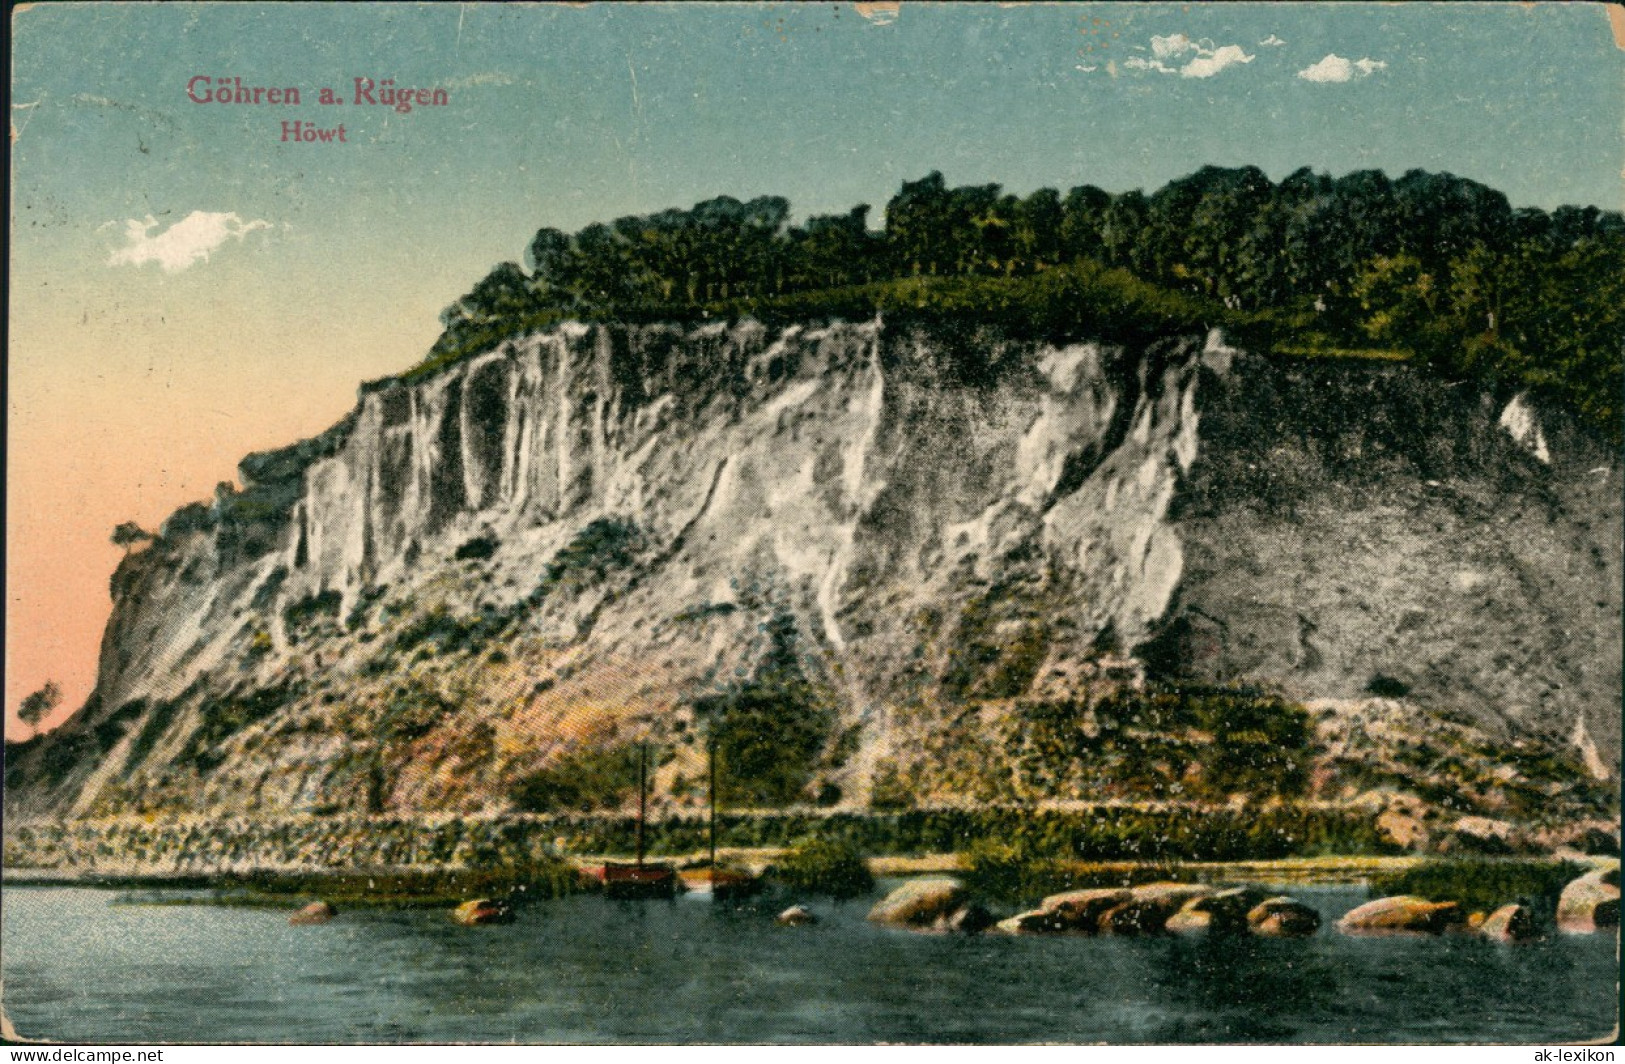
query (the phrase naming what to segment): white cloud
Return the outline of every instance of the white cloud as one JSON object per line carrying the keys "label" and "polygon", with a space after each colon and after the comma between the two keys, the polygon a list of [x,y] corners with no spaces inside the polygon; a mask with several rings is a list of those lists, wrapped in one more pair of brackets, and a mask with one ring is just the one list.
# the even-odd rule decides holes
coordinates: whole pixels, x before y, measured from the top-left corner
{"label": "white cloud", "polygon": [[1166,37],[1152,36],[1151,41],[1152,54],[1159,59],[1176,58],[1197,47],[1185,34],[1174,34]]}
{"label": "white cloud", "polygon": [[1264,47],[1276,47],[1285,45],[1287,43],[1272,33],[1269,37],[1259,42],[1259,46]]}
{"label": "white cloud", "polygon": [[1150,60],[1137,56],[1126,58],[1123,64],[1126,69],[1139,70],[1152,70],[1164,73],[1176,73],[1175,69],[1166,65],[1159,60]]}
{"label": "white cloud", "polygon": [[268,220],[243,221],[236,212],[223,213],[195,211],[165,230],[154,233],[160,223],[150,215],[143,221],[131,219],[124,224],[126,246],[113,252],[108,262],[109,266],[128,265],[138,266],[154,261],[167,273],[180,272],[201,261],[207,261],[211,253],[231,238],[242,240],[250,233],[272,227]]}
{"label": "white cloud", "polygon": [[[1152,58],[1134,57],[1125,60],[1124,66],[1129,69],[1151,71],[1167,74],[1177,74],[1189,78],[1205,78],[1210,77],[1233,65],[1249,63],[1255,57],[1247,54],[1239,45],[1216,46],[1211,40],[1194,41],[1184,34],[1173,34],[1168,36],[1152,36],[1151,41]],[[1176,62],[1187,57],[1191,57],[1181,65]],[[1177,61],[1170,65],[1169,60]]]}
{"label": "white cloud", "polygon": [[1246,54],[1239,45],[1226,45],[1206,54],[1200,55],[1180,70],[1181,75],[1188,78],[1203,78],[1210,77],[1233,65],[1249,63],[1254,57]]}
{"label": "white cloud", "polygon": [[1357,77],[1367,77],[1375,71],[1385,69],[1387,64],[1383,61],[1366,58],[1354,61],[1338,56],[1334,53],[1328,55],[1318,62],[1297,72],[1297,76],[1308,81],[1323,83],[1345,83]]}

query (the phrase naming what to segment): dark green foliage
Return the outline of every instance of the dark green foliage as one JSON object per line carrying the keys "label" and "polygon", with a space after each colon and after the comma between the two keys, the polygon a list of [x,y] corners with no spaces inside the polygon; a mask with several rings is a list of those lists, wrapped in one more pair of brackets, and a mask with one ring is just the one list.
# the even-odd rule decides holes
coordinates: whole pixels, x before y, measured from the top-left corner
{"label": "dark green foliage", "polygon": [[1169,798],[1222,801],[1239,792],[1254,797],[1301,797],[1307,784],[1311,732],[1306,712],[1299,706],[1257,691],[1163,685],[1140,692],[1125,690],[1092,705],[1076,702],[1022,702],[1006,732],[1005,745],[1016,754],[1018,780],[1033,795],[1067,795],[1075,797]]}
{"label": "dark green foliage", "polygon": [[1570,861],[1541,860],[1500,860],[1479,858],[1460,860],[1431,860],[1400,872],[1374,876],[1370,883],[1371,896],[1414,895],[1434,901],[1456,901],[1466,911],[1490,912],[1499,906],[1516,902],[1528,905],[1539,915],[1549,917],[1564,886],[1589,870],[1585,867]]}
{"label": "dark green foliage", "polygon": [[796,632],[793,618],[780,613],[766,625],[771,647],[751,680],[730,693],[698,702],[696,712],[709,719],[709,737],[722,797],[728,804],[773,807],[807,800],[806,790],[835,724],[835,705],[823,690],[806,677],[796,650]]}
{"label": "dark green foliage", "polygon": [[604,750],[585,750],[570,753],[549,766],[526,777],[513,787],[509,795],[517,811],[538,813],[587,812],[616,807],[638,791],[639,751],[636,745],[624,745]]}
{"label": "dark green foliage", "polygon": [[219,749],[223,742],[244,729],[267,718],[294,700],[300,694],[296,688],[285,685],[206,699],[200,705],[200,722],[176,760],[181,764],[193,767],[203,774],[211,772],[225,760],[225,753]]}
{"label": "dark green foliage", "polygon": [[630,567],[643,543],[643,535],[634,523],[616,518],[599,518],[583,528],[549,563],[539,584],[530,597],[532,605],[539,604],[554,589],[578,591],[601,582],[612,572]]}
{"label": "dark green foliage", "polygon": [[1152,864],[1089,865],[1030,852],[1026,848],[981,841],[969,849],[969,867],[963,878],[970,891],[983,900],[1011,906],[1031,905],[1048,895],[1071,890],[1113,887],[1128,887],[1151,882],[1184,882],[1195,881],[1190,873],[1176,865]]}
{"label": "dark green foliage", "polygon": [[354,631],[364,626],[367,620],[367,612],[371,606],[383,597],[388,592],[388,585],[363,587],[358,594],[355,603],[345,621],[346,630]]}
{"label": "dark green foliage", "polygon": [[[1221,809],[1173,806],[1151,809],[1107,805],[1075,810],[1038,809],[1028,806],[992,806],[974,809],[917,809],[887,813],[719,812],[717,820],[719,845],[730,847],[794,847],[810,837],[849,846],[866,855],[964,852],[977,843],[1014,848],[1024,859],[1145,862],[1259,860],[1298,856],[1380,854],[1397,852],[1377,831],[1369,811],[1284,804],[1267,808]],[[563,836],[572,852],[598,854],[633,853],[636,817],[570,816],[549,819],[548,838]],[[698,815],[649,821],[645,831],[648,853],[670,855],[703,852],[708,842],[708,818]]]}
{"label": "dark green foliage", "polygon": [[324,617],[336,617],[340,610],[343,596],[338,590],[325,590],[319,593],[307,596],[291,604],[284,609],[284,623],[290,629],[300,628]]}
{"label": "dark green foliage", "polygon": [[941,681],[942,693],[957,701],[970,697],[1009,698],[1024,694],[1042,663],[1049,645],[1049,623],[1039,605],[1020,596],[1020,578],[997,585],[967,602],[949,644],[948,662]]}
{"label": "dark green foliage", "polygon": [[412,742],[431,732],[455,707],[437,691],[424,684],[413,682],[401,686],[391,694],[374,728],[374,736],[385,742]]}
{"label": "dark green foliage", "polygon": [[743,203],[725,195],[693,206],[587,226],[574,235],[543,228],[528,247],[529,277],[514,263],[501,264],[441,316],[446,330],[410,378],[565,319],[692,321],[750,314],[765,320],[889,316],[992,324],[1029,337],[1125,339],[1225,321],[1256,347],[1286,346],[1316,352],[1370,347],[1414,353],[1450,375],[1472,377],[1497,388],[1528,388],[1575,408],[1587,422],[1618,439],[1625,309],[1625,222],[1617,212],[1575,207],[1512,210],[1502,194],[1470,180],[1417,170],[1394,180],[1375,170],[1334,178],[1302,169],[1275,185],[1255,166],[1230,169],[1208,166],[1147,195],[1137,189],[1114,195],[1090,186],[1010,196],[996,184],[950,188],[939,172],[905,183],[886,206],[884,231],[869,231],[867,206],[789,226],[789,204],[774,196]]}
{"label": "dark green foliage", "polygon": [[145,699],[137,699],[123,704],[105,719],[96,725],[93,732],[97,749],[103,753],[110,751],[126,734],[130,724],[146,711],[147,705]]}
{"label": "dark green foliage", "polygon": [[494,536],[484,535],[469,540],[458,547],[455,552],[455,560],[481,560],[488,559],[494,555],[499,545],[499,541]]}
{"label": "dark green foliage", "polygon": [[1372,676],[1365,689],[1366,693],[1383,698],[1400,698],[1409,693],[1410,687],[1402,681],[1380,674]]}
{"label": "dark green foliage", "polygon": [[474,615],[456,616],[443,607],[436,607],[416,618],[397,633],[393,642],[394,651],[404,652],[423,644],[430,644],[438,653],[453,653],[470,649],[480,649],[507,629],[515,620],[510,612],[485,604]]}
{"label": "dark green foliage", "polygon": [[127,764],[126,775],[138,769],[175,720],[184,704],[180,699],[156,703],[132,745]]}
{"label": "dark green foliage", "polygon": [[729,602],[722,603],[707,603],[691,607],[673,615],[672,620],[680,623],[698,621],[711,617],[719,617],[731,615],[737,608],[736,604]]}
{"label": "dark green foliage", "polygon": [[139,543],[150,542],[157,538],[155,534],[147,531],[134,522],[123,522],[116,526],[110,537],[114,545],[128,548]]}
{"label": "dark green foliage", "polygon": [[47,681],[41,688],[26,696],[21,702],[17,711],[18,718],[32,729],[36,728],[43,719],[59,705],[62,697],[59,685],[54,681]]}
{"label": "dark green foliage", "polygon": [[824,894],[840,899],[856,898],[873,890],[874,881],[860,852],[848,842],[816,838],[799,845],[772,867],[770,877],[794,892]]}

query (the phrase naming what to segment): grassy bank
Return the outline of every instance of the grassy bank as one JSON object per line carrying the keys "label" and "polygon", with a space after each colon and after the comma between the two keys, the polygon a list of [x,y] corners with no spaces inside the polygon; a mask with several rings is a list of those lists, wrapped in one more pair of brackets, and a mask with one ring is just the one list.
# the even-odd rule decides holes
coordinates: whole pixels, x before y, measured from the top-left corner
{"label": "grassy bank", "polygon": [[[978,846],[1010,847],[1031,858],[1106,861],[1203,861],[1258,860],[1321,855],[1377,855],[1394,852],[1376,830],[1370,810],[1285,803],[1264,808],[1090,806],[1060,810],[1020,806],[857,813],[802,811],[737,813],[718,816],[718,844],[730,848],[792,848],[814,838],[847,847],[867,857],[967,852]],[[9,826],[4,842],[7,867],[76,870],[106,875],[162,873],[180,877],[251,868],[302,870],[421,867],[485,869],[518,867],[581,854],[632,854],[637,840],[635,817],[580,814],[416,821],[399,818],[306,818],[282,821],[170,824],[121,821]],[[644,830],[648,854],[665,857],[704,851],[708,841],[707,819],[697,814],[653,819]]]}

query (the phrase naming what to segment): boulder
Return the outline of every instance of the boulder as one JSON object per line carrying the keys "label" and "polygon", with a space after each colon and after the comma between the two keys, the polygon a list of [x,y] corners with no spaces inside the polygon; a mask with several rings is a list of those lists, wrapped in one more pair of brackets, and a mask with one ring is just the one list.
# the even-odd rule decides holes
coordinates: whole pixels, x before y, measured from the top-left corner
{"label": "boulder", "polygon": [[1321,920],[1318,910],[1286,895],[1266,899],[1249,910],[1245,918],[1246,924],[1253,934],[1268,937],[1307,937],[1313,935],[1319,928]]}
{"label": "boulder", "polygon": [[453,911],[452,916],[454,921],[465,926],[507,923],[514,921],[513,909],[506,902],[485,898],[464,902]]}
{"label": "boulder", "polygon": [[1242,933],[1248,930],[1248,913],[1270,896],[1259,888],[1247,886],[1223,890],[1193,898],[1168,922],[1167,930],[1174,932],[1197,922],[1194,918],[1204,914],[1208,917],[1206,930],[1221,934]]}
{"label": "boulder", "polygon": [[1620,893],[1618,885],[1619,868],[1615,867],[1597,870],[1582,876],[1566,885],[1559,898],[1556,916],[1559,929],[1566,933],[1591,933],[1604,928],[1618,928]]}
{"label": "boulder", "polygon": [[1339,929],[1349,934],[1439,934],[1454,925],[1463,924],[1466,918],[1456,902],[1432,902],[1416,896],[1403,895],[1376,899],[1347,912],[1338,922]]}
{"label": "boulder", "polygon": [[958,880],[943,877],[912,880],[902,885],[875,905],[867,916],[871,921],[899,926],[930,927],[939,919],[948,917],[964,906],[966,890]]}
{"label": "boulder", "polygon": [[1099,925],[1101,932],[1119,935],[1139,935],[1163,933],[1170,918],[1193,899],[1216,893],[1211,887],[1192,884],[1168,883],[1154,883],[1132,889],[1129,900],[1110,909],[1101,915]]}
{"label": "boulder", "polygon": [[331,920],[336,914],[336,909],[331,905],[323,901],[316,901],[304,907],[290,916],[288,922],[292,925],[312,925],[325,923]]}
{"label": "boulder", "polygon": [[933,925],[936,929],[950,932],[976,935],[996,925],[996,918],[979,904],[971,903],[960,908],[947,916],[939,918]]}
{"label": "boulder", "polygon": [[1215,921],[1215,913],[1185,908],[1174,914],[1165,922],[1163,930],[1169,934],[1188,935],[1213,933],[1223,933],[1230,929],[1223,920]]}
{"label": "boulder", "polygon": [[1095,888],[1058,893],[1044,898],[1038,911],[1048,919],[1051,932],[1074,932],[1092,934],[1097,932],[1101,916],[1107,911],[1129,901],[1133,895],[1128,889],[1108,888]]}
{"label": "boulder", "polygon": [[1527,908],[1518,904],[1509,904],[1501,907],[1485,917],[1477,929],[1477,933],[1487,939],[1504,942],[1523,941],[1536,937],[1536,927],[1533,917]]}
{"label": "boulder", "polygon": [[774,919],[779,926],[803,926],[817,923],[817,917],[803,905],[793,905],[782,912]]}
{"label": "boulder", "polygon": [[1056,914],[1039,909],[1020,913],[996,924],[996,930],[1004,934],[1019,935],[1055,934],[1065,932]]}

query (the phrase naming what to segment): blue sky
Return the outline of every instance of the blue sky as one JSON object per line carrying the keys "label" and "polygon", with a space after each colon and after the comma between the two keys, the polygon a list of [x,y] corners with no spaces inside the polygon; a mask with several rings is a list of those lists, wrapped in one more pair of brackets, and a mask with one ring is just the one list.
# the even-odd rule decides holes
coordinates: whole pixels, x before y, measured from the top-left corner
{"label": "blue sky", "polygon": [[[429,246],[475,266],[516,252],[538,224],[572,227],[617,214],[685,204],[722,192],[787,194],[799,214],[884,202],[901,180],[941,168],[952,183],[1000,182],[1015,191],[1088,182],[1113,190],[1155,186],[1206,163],[1259,165],[1277,179],[1293,169],[1445,169],[1502,188],[1517,204],[1620,203],[1625,57],[1611,42],[1602,5],[908,5],[886,26],[844,4],[551,8],[468,5],[277,5],[62,5],[18,16],[14,101],[39,105],[15,114],[19,217],[65,223],[78,234],[115,219],[210,208],[322,231],[324,244]],[[238,75],[251,84],[347,87],[355,75],[450,89],[451,107],[396,117],[383,108],[221,107],[188,103],[183,86],[193,73]],[[1234,45],[1249,57],[1205,78],[1180,75],[1192,51],[1159,72],[1124,65],[1178,34],[1216,50]],[[349,150],[277,143],[281,119],[347,120]],[[1331,55],[1386,64],[1346,82],[1311,82],[1296,73]]]}
{"label": "blue sky", "polygon": [[[151,524],[231,475],[242,453],[320,431],[352,403],[356,381],[410,367],[437,334],[436,314],[501,259],[519,259],[532,232],[689,204],[718,194],[787,196],[797,217],[871,203],[873,223],[900,182],[939,168],[951,184],[998,182],[1014,192],[1082,184],[1149,190],[1205,164],[1258,165],[1276,180],[1302,165],[1339,174],[1358,168],[1445,170],[1493,185],[1518,205],[1621,204],[1625,145],[1625,62],[1602,4],[928,5],[907,2],[896,17],[865,15],[856,4],[623,6],[212,4],[47,4],[14,14],[11,403],[11,677],[7,707],[54,669],[73,701],[86,689],[113,563],[106,530],[125,518]],[[356,76],[448,90],[449,105],[398,116],[382,107],[316,106],[319,86],[349,91]],[[300,107],[194,105],[185,86],[194,74],[302,90]],[[347,144],[281,144],[282,120],[346,126]]]}

